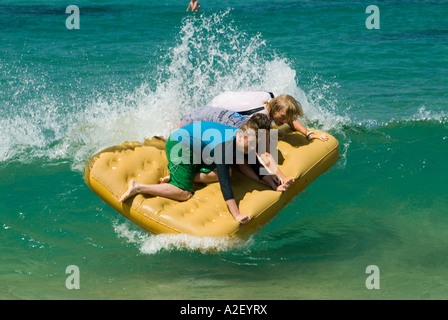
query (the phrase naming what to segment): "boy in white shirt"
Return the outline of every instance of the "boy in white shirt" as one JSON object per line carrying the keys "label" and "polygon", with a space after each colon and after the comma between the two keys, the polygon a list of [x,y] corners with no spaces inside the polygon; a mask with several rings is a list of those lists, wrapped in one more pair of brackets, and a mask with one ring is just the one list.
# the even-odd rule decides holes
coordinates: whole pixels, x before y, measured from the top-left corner
{"label": "boy in white shirt", "polygon": [[213,107],[218,107],[234,111],[246,116],[250,116],[256,113],[264,113],[278,126],[288,123],[292,130],[300,132],[306,136],[308,140],[314,139],[318,139],[322,141],[327,141],[329,137],[325,134],[316,134],[305,127],[296,117],[303,117],[304,115],[301,105],[291,95],[277,95],[271,92],[237,92],[227,91],[217,96],[210,101],[206,106]]}

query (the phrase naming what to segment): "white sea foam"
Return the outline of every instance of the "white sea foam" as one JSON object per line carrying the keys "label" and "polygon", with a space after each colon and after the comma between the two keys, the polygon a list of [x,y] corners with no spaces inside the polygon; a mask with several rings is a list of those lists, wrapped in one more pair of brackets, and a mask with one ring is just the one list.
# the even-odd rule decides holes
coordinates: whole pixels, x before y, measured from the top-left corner
{"label": "white sea foam", "polygon": [[151,235],[141,230],[137,230],[127,222],[123,223],[114,222],[114,229],[118,236],[125,239],[129,243],[136,245],[142,254],[156,254],[162,251],[180,250],[199,251],[204,253],[209,252],[223,252],[241,248],[250,244],[251,242],[251,238],[243,239],[236,237],[199,237],[183,234],[169,234]]}
{"label": "white sea foam", "polygon": [[408,120],[415,121],[434,121],[442,123],[446,123],[448,120],[448,113],[444,111],[439,111],[439,112],[428,110],[427,110],[425,106],[423,106],[419,108],[419,110]]}

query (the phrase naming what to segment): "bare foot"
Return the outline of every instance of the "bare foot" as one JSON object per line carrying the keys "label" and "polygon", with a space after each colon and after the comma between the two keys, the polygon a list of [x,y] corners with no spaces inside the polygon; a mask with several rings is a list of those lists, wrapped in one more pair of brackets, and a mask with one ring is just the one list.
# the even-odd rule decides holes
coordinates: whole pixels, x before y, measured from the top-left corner
{"label": "bare foot", "polygon": [[133,196],[138,193],[137,190],[138,183],[133,179],[131,179],[128,183],[128,188],[127,190],[122,196],[119,200],[119,202],[123,202],[127,200],[129,198]]}
{"label": "bare foot", "polygon": [[166,183],[170,182],[170,175],[168,175],[168,176],[160,178],[159,181],[161,183]]}

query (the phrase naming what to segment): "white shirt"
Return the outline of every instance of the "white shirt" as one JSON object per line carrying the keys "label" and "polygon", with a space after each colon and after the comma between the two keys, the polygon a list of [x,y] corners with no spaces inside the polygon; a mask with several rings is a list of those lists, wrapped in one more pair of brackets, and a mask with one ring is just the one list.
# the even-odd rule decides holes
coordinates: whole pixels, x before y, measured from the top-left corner
{"label": "white shirt", "polygon": [[[261,113],[266,114],[269,118],[269,113],[266,107],[266,102],[268,102],[272,99],[269,92],[242,92],[226,91],[213,98],[206,106],[211,107],[216,107],[226,109],[240,113],[245,115],[250,116],[255,113]],[[274,94],[274,98],[278,95]]]}

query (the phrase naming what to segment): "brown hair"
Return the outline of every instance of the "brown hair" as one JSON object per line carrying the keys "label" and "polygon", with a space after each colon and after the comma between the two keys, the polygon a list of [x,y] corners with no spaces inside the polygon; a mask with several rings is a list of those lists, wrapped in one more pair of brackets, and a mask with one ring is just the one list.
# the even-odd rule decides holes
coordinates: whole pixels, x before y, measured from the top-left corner
{"label": "brown hair", "polygon": [[256,113],[241,127],[241,131],[246,132],[254,129],[256,137],[258,138],[258,131],[259,129],[263,129],[267,131],[269,131],[271,126],[271,119],[269,119],[269,117],[264,114],[260,113]]}
{"label": "brown hair", "polygon": [[284,108],[286,108],[286,119],[288,123],[291,123],[295,118],[304,116],[303,110],[301,104],[290,95],[280,95],[272,99],[267,103],[269,111],[269,115],[271,119],[273,119],[273,115],[278,112],[280,112]]}

